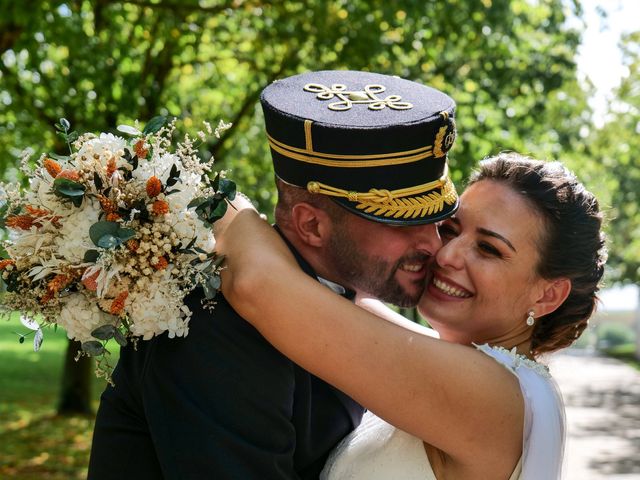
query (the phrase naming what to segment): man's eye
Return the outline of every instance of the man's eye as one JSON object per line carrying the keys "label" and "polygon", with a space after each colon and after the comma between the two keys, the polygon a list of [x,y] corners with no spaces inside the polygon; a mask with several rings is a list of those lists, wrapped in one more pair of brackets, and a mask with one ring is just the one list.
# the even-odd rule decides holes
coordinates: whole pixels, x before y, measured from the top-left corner
{"label": "man's eye", "polygon": [[445,224],[438,226],[438,230],[441,236],[446,236],[446,237],[458,235],[455,229],[449,225]]}

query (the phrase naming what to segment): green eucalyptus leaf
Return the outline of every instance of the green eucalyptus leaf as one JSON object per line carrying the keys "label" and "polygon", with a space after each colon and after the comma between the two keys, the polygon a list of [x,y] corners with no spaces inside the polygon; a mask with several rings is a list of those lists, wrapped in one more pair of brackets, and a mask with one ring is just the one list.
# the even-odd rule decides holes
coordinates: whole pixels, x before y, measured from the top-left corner
{"label": "green eucalyptus leaf", "polygon": [[118,246],[123,243],[119,238],[111,234],[105,234],[98,241],[96,245],[102,248],[108,249],[113,248]]}
{"label": "green eucalyptus leaf", "polygon": [[82,343],[81,347],[84,352],[91,356],[98,356],[102,354],[106,351],[103,345],[98,341],[88,341]]}
{"label": "green eucalyptus leaf", "polygon": [[119,345],[123,347],[127,345],[127,340],[123,334],[117,329],[115,329],[114,336],[115,341]]}
{"label": "green eucalyptus leaf", "polygon": [[98,175],[98,172],[94,172],[94,184],[97,190],[100,191],[102,190],[103,186],[103,182],[101,177],[99,173]]}
{"label": "green eucalyptus leaf", "polygon": [[210,187],[211,186],[213,190],[217,192],[219,188],[220,179],[221,179],[219,171],[214,178],[210,183]]}
{"label": "green eucalyptus leaf", "polygon": [[214,289],[219,290],[221,285],[221,279],[219,275],[212,275],[208,280],[208,284]]}
{"label": "green eucalyptus leaf", "polygon": [[220,179],[219,186],[219,192],[225,195],[229,200],[234,200],[236,193],[236,186],[235,182],[225,178]]}
{"label": "green eucalyptus leaf", "polygon": [[156,116],[151,119],[145,126],[142,133],[146,135],[152,134],[157,132],[168,122],[168,117],[164,116]]}
{"label": "green eucalyptus leaf", "polygon": [[136,232],[135,230],[128,228],[120,228],[117,232],[117,236],[120,240],[121,242],[125,242],[135,236]]}
{"label": "green eucalyptus leaf", "polygon": [[204,282],[202,285],[205,296],[208,299],[212,299],[217,295],[218,291],[218,290],[210,286],[208,282]]}
{"label": "green eucalyptus leaf", "polygon": [[190,208],[201,206],[200,205],[209,200],[207,197],[197,197],[193,199],[192,199],[187,206],[188,210]]}
{"label": "green eucalyptus leaf", "polygon": [[93,330],[91,333],[92,336],[100,340],[108,340],[114,337],[115,333],[117,330],[115,326],[109,324],[105,324]]}
{"label": "green eucalyptus leaf", "polygon": [[0,207],[0,228],[4,228],[7,215],[9,206],[7,202]]}
{"label": "green eucalyptus leaf", "polygon": [[68,198],[79,197],[83,196],[85,192],[85,186],[78,182],[65,178],[56,178],[53,183],[53,189],[56,194],[60,196]]}
{"label": "green eucalyptus leaf", "polygon": [[227,210],[228,206],[229,205],[225,202],[220,202],[217,206],[212,212],[208,219],[210,222],[214,222],[214,221],[223,217]]}
{"label": "green eucalyptus leaf", "polygon": [[213,263],[213,265],[216,269],[217,268],[222,265],[225,259],[225,256],[223,255],[216,255],[216,257]]}
{"label": "green eucalyptus leaf", "polygon": [[89,232],[90,237],[92,241],[95,245],[100,246],[98,243],[102,237],[106,235],[110,235],[116,238],[120,228],[119,224],[115,222],[104,221],[100,221],[95,223],[90,227]]}
{"label": "green eucalyptus leaf", "polygon": [[87,250],[84,255],[83,260],[84,262],[89,263],[95,263],[99,257],[99,252],[96,250]]}

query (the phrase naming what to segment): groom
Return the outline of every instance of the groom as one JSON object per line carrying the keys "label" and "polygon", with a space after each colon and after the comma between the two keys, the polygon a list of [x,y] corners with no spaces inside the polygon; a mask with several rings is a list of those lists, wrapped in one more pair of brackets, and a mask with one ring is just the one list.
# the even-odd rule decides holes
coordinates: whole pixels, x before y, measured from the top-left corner
{"label": "groom", "polygon": [[[455,137],[454,102],[443,93],[403,79],[365,72],[326,71],[302,74],[273,83],[264,90],[261,98],[279,195],[276,211],[276,226],[306,272],[337,292],[351,298],[356,290],[400,306],[414,306],[422,292],[427,273],[426,261],[441,245],[433,223],[454,213],[459,201],[447,174],[446,154]],[[202,293],[196,290],[185,300],[193,312],[188,337],[169,339],[164,335],[123,348],[113,379],[116,385],[104,391],[96,420],[88,479],[316,479],[332,447],[359,423],[364,410],[356,402],[282,356],[220,297],[213,313],[201,308]],[[296,302],[295,298],[274,297],[273,302]]]}

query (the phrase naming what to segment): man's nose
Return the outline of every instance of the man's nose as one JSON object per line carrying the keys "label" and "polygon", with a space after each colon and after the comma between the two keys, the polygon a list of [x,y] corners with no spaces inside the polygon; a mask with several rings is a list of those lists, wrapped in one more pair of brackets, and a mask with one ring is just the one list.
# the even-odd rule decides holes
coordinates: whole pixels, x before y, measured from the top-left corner
{"label": "man's nose", "polygon": [[442,241],[435,223],[432,223],[414,227],[415,243],[416,249],[424,251],[434,256],[442,246]]}

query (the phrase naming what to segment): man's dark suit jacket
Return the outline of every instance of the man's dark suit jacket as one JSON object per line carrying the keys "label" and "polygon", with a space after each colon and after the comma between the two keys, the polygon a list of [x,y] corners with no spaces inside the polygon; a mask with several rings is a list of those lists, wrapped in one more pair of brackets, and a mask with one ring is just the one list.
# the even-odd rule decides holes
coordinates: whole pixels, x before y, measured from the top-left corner
{"label": "man's dark suit jacket", "polygon": [[[331,448],[360,422],[363,410],[356,402],[295,364],[278,352],[247,322],[236,313],[220,294],[213,313],[201,307],[202,292],[199,288],[187,297],[187,304],[193,313],[187,337],[169,339],[165,334],[148,341],[138,341],[137,352],[130,346],[124,347],[113,377],[115,387],[108,387],[102,395],[95,425],[88,480],[165,479],[175,480],[208,479],[316,479]],[[314,272],[303,259],[298,258],[302,268],[312,276]],[[274,301],[297,301],[274,292]]]}

